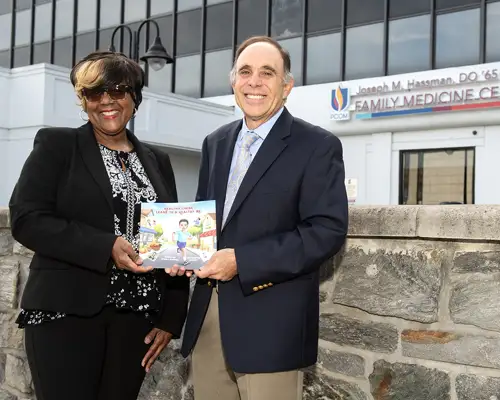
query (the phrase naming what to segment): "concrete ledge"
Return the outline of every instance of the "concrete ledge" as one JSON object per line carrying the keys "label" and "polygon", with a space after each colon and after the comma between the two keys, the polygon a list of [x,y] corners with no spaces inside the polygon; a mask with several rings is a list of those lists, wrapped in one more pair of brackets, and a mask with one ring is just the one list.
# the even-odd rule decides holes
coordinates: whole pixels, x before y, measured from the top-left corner
{"label": "concrete ledge", "polygon": [[[500,205],[463,205],[429,206],[404,206],[396,205],[392,206],[349,206],[349,228],[348,237],[394,237],[409,238],[467,240],[500,241]],[[0,228],[10,228],[8,209],[0,206]]]}
{"label": "concrete ledge", "polygon": [[436,239],[500,241],[500,206],[494,205],[453,205],[431,206],[405,206],[396,205],[392,206],[350,206],[349,211],[349,231],[348,236],[355,237],[361,236]]}

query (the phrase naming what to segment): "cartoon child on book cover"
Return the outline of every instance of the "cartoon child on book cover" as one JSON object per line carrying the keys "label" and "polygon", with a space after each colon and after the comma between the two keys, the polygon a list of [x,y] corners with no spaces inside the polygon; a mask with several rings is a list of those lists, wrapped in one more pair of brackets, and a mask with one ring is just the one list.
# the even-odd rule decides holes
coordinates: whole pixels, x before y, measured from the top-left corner
{"label": "cartoon child on book cover", "polygon": [[194,237],[188,231],[189,221],[183,218],[179,222],[179,230],[173,233],[173,238],[172,240],[177,242],[177,252],[181,254],[182,258],[182,265],[186,266],[190,263],[187,260],[186,247],[188,239],[192,239]]}

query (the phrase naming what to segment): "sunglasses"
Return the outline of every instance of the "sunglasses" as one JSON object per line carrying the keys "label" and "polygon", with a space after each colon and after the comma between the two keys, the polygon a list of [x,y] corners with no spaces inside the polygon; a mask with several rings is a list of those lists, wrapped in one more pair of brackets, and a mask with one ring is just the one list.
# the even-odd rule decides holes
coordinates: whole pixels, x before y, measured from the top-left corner
{"label": "sunglasses", "polygon": [[124,99],[127,93],[133,93],[132,88],[127,85],[115,85],[113,86],[103,86],[91,89],[82,89],[82,94],[88,101],[93,102],[100,102],[104,93],[107,93],[110,98],[115,101]]}

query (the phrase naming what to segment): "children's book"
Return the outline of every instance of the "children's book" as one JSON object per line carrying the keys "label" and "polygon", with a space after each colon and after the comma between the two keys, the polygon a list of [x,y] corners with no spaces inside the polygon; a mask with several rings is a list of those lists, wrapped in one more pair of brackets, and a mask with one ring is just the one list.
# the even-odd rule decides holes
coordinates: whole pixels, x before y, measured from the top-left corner
{"label": "children's book", "polygon": [[216,204],[214,200],[206,201],[178,203],[141,203],[140,237],[139,254],[143,261],[143,266],[147,267],[152,266],[156,268],[170,268],[175,264],[188,270],[198,269],[206,263],[216,251],[217,247],[216,210]]}

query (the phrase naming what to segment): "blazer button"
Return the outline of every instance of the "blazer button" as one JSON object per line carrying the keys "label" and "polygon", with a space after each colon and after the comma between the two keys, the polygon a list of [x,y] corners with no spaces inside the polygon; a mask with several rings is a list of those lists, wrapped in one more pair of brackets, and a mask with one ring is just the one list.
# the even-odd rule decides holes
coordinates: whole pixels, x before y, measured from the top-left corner
{"label": "blazer button", "polygon": [[210,281],[209,280],[207,284],[210,288],[212,286],[212,282]]}
{"label": "blazer button", "polygon": [[257,287],[253,287],[253,291],[255,291],[255,292],[259,290],[259,288]]}
{"label": "blazer button", "polygon": [[268,287],[268,284],[264,284],[263,287],[266,288]]}
{"label": "blazer button", "polygon": [[271,283],[268,283],[268,286],[273,286],[273,283],[269,282]]}
{"label": "blazer button", "polygon": [[264,288],[264,286],[263,285],[259,285],[258,287],[260,290]]}

